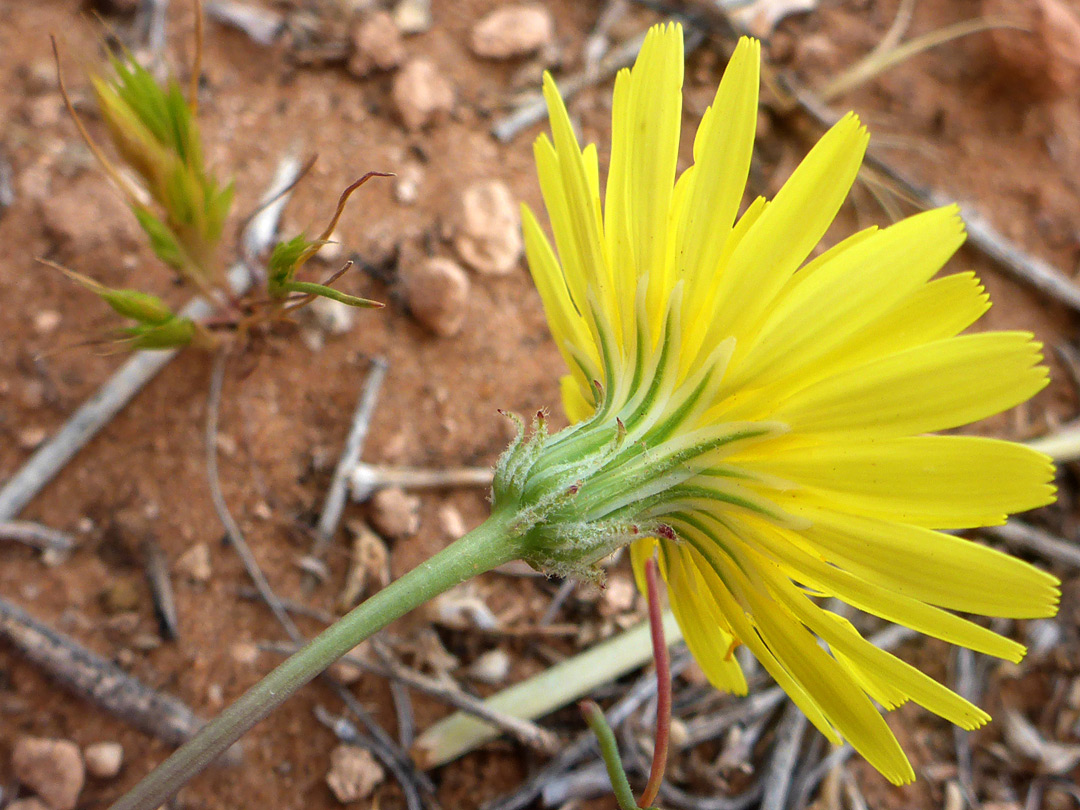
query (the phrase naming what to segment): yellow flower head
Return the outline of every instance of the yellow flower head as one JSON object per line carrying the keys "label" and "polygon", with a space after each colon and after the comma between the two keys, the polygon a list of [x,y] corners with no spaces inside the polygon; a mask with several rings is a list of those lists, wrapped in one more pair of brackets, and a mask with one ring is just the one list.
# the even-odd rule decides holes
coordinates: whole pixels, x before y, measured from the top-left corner
{"label": "yellow flower head", "polygon": [[1056,578],[997,551],[939,531],[1001,524],[1008,514],[1048,504],[1054,497],[1051,460],[1016,443],[977,437],[935,434],[1014,407],[1047,385],[1039,344],[1026,332],[962,334],[989,306],[984,290],[971,272],[934,278],[965,237],[956,206],[930,211],[883,229],[864,229],[808,262],[854,182],[869,136],[853,114],[827,132],[772,200],[756,199],[739,216],[757,121],[759,43],[742,39],[694,139],[694,165],[677,175],[684,54],[679,25],[652,29],[633,69],[621,72],[615,82],[611,153],[602,206],[596,147],[580,148],[553,80],[544,79],[553,137],[540,136],[534,151],[556,251],[529,210],[523,212],[528,258],[555,340],[570,369],[562,388],[572,427],[547,438],[541,419],[532,439],[519,439],[496,468],[495,503],[515,502],[528,523],[533,562],[566,571],[577,569],[629,541],[637,571],[657,547],[675,613],[691,651],[716,687],[743,694],[747,684],[732,651],[744,643],[827,738],[846,739],[892,782],[909,782],[914,772],[874,703],[891,710],[909,699],[966,729],[976,728],[989,716],[924,674],[866,641],[846,618],[822,606],[823,596],[946,641],[1017,662],[1025,648],[955,613],[1020,618],[1054,615],[1059,596]]}

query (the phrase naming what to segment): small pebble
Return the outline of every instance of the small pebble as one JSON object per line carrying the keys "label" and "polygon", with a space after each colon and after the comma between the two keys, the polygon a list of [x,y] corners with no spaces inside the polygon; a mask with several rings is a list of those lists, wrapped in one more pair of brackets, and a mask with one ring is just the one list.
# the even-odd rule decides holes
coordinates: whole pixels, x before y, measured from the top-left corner
{"label": "small pebble", "polygon": [[343,804],[362,800],[370,796],[372,792],[385,778],[384,770],[369,752],[356,746],[340,744],[333,749],[330,756],[330,767],[326,775],[326,783],[337,800]]}
{"label": "small pebble", "polygon": [[522,254],[523,246],[517,207],[508,186],[500,180],[488,180],[471,184],[462,194],[456,220],[453,225],[455,249],[465,262],[481,273],[496,275],[506,275],[516,267]]}
{"label": "small pebble", "polygon": [[61,319],[60,313],[54,310],[47,310],[37,311],[33,316],[32,324],[35,332],[42,335],[48,334],[52,332],[59,326]]}
{"label": "small pebble", "polygon": [[419,189],[424,177],[423,167],[415,163],[407,163],[397,172],[398,176],[394,185],[394,195],[396,200],[403,205],[413,205],[419,199]]}
{"label": "small pebble", "polygon": [[412,315],[421,325],[438,336],[449,337],[458,333],[464,323],[470,283],[464,270],[453,261],[443,258],[433,258],[416,264],[409,264],[401,268],[400,278],[406,303]]}
{"label": "small pebble", "polygon": [[199,543],[190,547],[177,559],[176,566],[177,572],[184,576],[191,582],[197,584],[203,584],[209,581],[212,576],[211,556],[209,546],[204,543]]}
{"label": "small pebble", "polygon": [[371,519],[375,529],[385,537],[394,538],[408,537],[416,534],[420,527],[420,519],[419,514],[420,500],[418,496],[408,494],[400,488],[392,487],[380,490],[371,498]]}
{"label": "small pebble", "polygon": [[251,642],[237,642],[232,645],[230,649],[230,654],[233,660],[238,664],[245,666],[253,666],[257,661],[260,655],[260,651],[257,645]]}
{"label": "small pebble", "polygon": [[348,69],[351,74],[362,78],[376,71],[387,71],[398,67],[406,56],[401,37],[401,33],[392,16],[384,11],[378,11],[362,21],[354,28],[352,36],[353,52],[348,63]]}
{"label": "small pebble", "polygon": [[31,790],[54,810],[74,810],[85,781],[84,763],[78,746],[69,740],[23,736],[16,740],[12,757],[12,770],[16,779]]}
{"label": "small pebble", "polygon": [[612,616],[628,611],[633,607],[636,594],[636,585],[627,577],[619,575],[610,575],[607,580],[601,593],[599,609],[602,616]]}
{"label": "small pebble", "polygon": [[454,104],[454,88],[437,66],[427,58],[415,58],[407,63],[394,77],[391,94],[397,113],[408,131],[417,131],[431,123],[438,117],[450,113]]}
{"label": "small pebble", "polygon": [[32,451],[42,444],[47,436],[47,432],[43,427],[37,426],[31,426],[19,430],[16,435],[16,441],[21,449],[27,451]]}
{"label": "small pebble", "polygon": [[422,33],[428,30],[432,25],[431,0],[400,0],[393,12],[393,20],[402,34],[409,35]]}
{"label": "small pebble", "polygon": [[140,591],[135,579],[131,577],[124,577],[118,579],[106,586],[101,595],[102,605],[108,615],[114,615],[135,610],[139,607],[140,599]]}
{"label": "small pebble", "polygon": [[475,55],[492,59],[506,59],[528,55],[550,44],[554,38],[554,20],[549,10],[539,4],[502,5],[484,17],[473,27],[470,44]]}
{"label": "small pebble", "polygon": [[118,775],[123,764],[124,752],[122,745],[114,741],[103,741],[88,745],[84,750],[83,755],[87,771],[91,776],[101,779],[111,779]]}
{"label": "small pebble", "polygon": [[441,528],[447,537],[452,540],[460,539],[467,531],[464,520],[459,510],[452,504],[447,503],[441,506],[438,511],[437,516],[438,521]]}
{"label": "small pebble", "polygon": [[505,681],[509,673],[510,665],[510,658],[506,651],[498,648],[486,652],[479,656],[468,669],[465,673],[473,680],[492,685],[496,685]]}

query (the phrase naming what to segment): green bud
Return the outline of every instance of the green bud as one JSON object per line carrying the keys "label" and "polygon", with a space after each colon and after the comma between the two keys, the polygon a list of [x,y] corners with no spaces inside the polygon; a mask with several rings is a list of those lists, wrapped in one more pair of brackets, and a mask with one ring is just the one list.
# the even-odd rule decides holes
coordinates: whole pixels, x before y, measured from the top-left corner
{"label": "green bud", "polygon": [[157,350],[181,347],[191,344],[197,337],[197,325],[188,318],[173,317],[166,321],[156,324],[141,324],[119,330],[131,349]]}
{"label": "green bud", "polygon": [[165,264],[174,269],[179,270],[183,269],[188,263],[183,251],[171,229],[146,208],[135,204],[132,209],[140,225],[149,238],[151,246],[154,252]]}

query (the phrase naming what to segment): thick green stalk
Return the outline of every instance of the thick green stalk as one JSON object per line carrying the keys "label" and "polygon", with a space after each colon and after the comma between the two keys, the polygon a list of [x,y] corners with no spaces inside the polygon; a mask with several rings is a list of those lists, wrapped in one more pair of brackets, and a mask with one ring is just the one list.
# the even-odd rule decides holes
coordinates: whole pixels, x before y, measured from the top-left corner
{"label": "thick green stalk", "polygon": [[521,556],[523,551],[521,539],[510,532],[516,515],[497,512],[480,526],[368,599],[271,672],[113,805],[109,810],[156,810],[252,727],[341,656],[400,616],[458,584]]}

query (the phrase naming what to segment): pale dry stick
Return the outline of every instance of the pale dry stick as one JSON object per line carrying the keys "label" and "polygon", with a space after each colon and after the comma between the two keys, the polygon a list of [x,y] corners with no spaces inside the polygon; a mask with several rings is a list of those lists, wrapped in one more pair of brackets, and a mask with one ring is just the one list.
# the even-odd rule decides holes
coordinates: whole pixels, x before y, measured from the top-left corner
{"label": "pale dry stick", "polygon": [[1014,518],[1000,526],[987,527],[980,529],[980,533],[1000,540],[1013,550],[1035,553],[1056,563],[1080,570],[1080,547],[1050,533]]}
{"label": "pale dry stick", "polygon": [[793,810],[802,810],[808,806],[813,792],[833,769],[841,765],[854,754],[854,749],[850,744],[846,743],[840,747],[836,748],[823,758],[807,775],[805,780],[798,786],[792,806]]}
{"label": "pale dry stick", "polygon": [[361,462],[356,464],[349,475],[349,485],[354,501],[364,502],[379,489],[394,487],[405,489],[434,489],[468,487],[490,487],[493,475],[492,468],[465,467],[441,469],[425,469],[376,465]]}
{"label": "pale dry stick", "polygon": [[[56,434],[31,455],[20,469],[0,488],[0,521],[12,520],[115,415],[179,353],[180,349],[137,351],[93,395],[78,408]],[[244,234],[258,235],[260,252],[272,243],[284,200],[262,209],[252,220]],[[280,162],[265,199],[277,197],[280,189],[289,186],[302,167],[296,155],[289,155]],[[242,261],[230,269],[227,277],[233,293],[242,294],[250,286],[250,271]],[[202,298],[195,298],[179,312],[180,316],[198,321],[210,315],[214,308],[212,303]]]}
{"label": "pale dry stick", "polygon": [[207,2],[206,7],[207,15],[218,22],[241,31],[257,44],[264,46],[272,45],[285,29],[286,23],[285,16],[279,12],[256,5],[229,0],[225,2]]}
{"label": "pale dry stick", "polygon": [[791,783],[791,779],[797,757],[807,725],[807,720],[800,708],[789,701],[782,715],[776,735],[776,741],[764,781],[763,793],[760,806],[761,810],[782,810],[786,805]]}
{"label": "pale dry stick", "polygon": [[[39,622],[19,607],[0,598],[0,638],[9,643],[22,655],[75,695],[93,704],[132,726],[171,745],[179,745],[191,738],[205,723],[190,708],[178,698],[158,692],[122,670],[118,666],[87,649],[73,639]],[[234,749],[230,759],[236,761],[239,749]]]}
{"label": "pale dry stick", "polygon": [[[325,625],[332,623],[337,618],[329,612],[312,606],[308,604],[294,601],[279,597],[279,601],[289,613],[310,618]],[[262,596],[255,587],[245,586],[237,589],[236,594],[242,599],[253,601],[261,600]]]}
{"label": "pale dry stick", "polygon": [[15,201],[15,195],[13,181],[13,171],[10,163],[4,154],[0,152],[0,217],[2,217],[6,209],[11,207]]}
{"label": "pale dry stick", "polygon": [[[207,474],[214,508],[225,529],[230,542],[262,599],[295,645],[303,646],[307,641],[272,588],[229,510],[221,491],[217,463],[217,432],[225,365],[226,351],[221,351],[215,356],[208,397],[205,448],[207,459]],[[365,726],[372,737],[367,747],[398,777],[410,810],[421,810],[423,804],[414,782],[419,782],[432,793],[434,787],[428,782],[418,779],[407,758],[385,731],[374,720],[367,711],[345,687],[324,671],[320,677],[331,685],[337,695]]]}
{"label": "pale dry stick", "polygon": [[[308,558],[321,565],[323,556],[331,543],[336,532],[347,500],[350,474],[355,474],[382,386],[388,369],[388,364],[384,357],[377,357],[372,360],[342,453],[334,470],[320,517],[315,529],[315,537]],[[311,592],[321,577],[316,577],[313,567],[304,579],[303,586],[306,592]]]}
{"label": "pale dry stick", "polygon": [[1061,426],[1053,432],[1041,437],[1026,442],[1027,446],[1050,456],[1057,462],[1074,462],[1080,460],[1080,419]]}
{"label": "pale dry stick", "polygon": [[[974,808],[979,807],[974,785],[974,772],[972,760],[971,732],[954,725],[953,732],[956,752],[958,781],[968,806]],[[956,649],[955,660],[955,677],[956,683],[954,691],[966,700],[976,703],[980,696],[975,664],[974,654],[971,650],[961,647]]]}
{"label": "pale dry stick", "polygon": [[67,554],[75,548],[75,539],[71,534],[29,521],[7,521],[0,523],[0,539],[4,539],[19,542],[39,550],[62,554]]}

